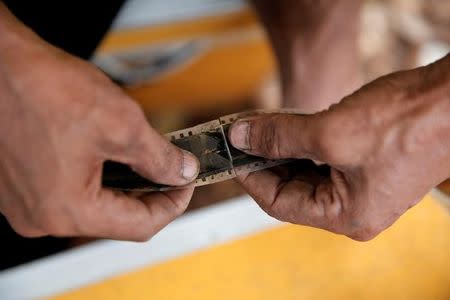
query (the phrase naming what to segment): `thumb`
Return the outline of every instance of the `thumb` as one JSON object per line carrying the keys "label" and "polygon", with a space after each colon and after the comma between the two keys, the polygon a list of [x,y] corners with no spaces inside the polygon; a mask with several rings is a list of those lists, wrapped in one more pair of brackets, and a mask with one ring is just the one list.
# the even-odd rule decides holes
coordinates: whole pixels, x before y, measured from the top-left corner
{"label": "thumb", "polygon": [[230,127],[229,137],[231,144],[236,148],[247,153],[272,159],[301,158],[306,158],[316,160],[321,160],[322,156],[316,146],[320,125],[323,123],[319,116],[309,115],[274,114],[270,115],[260,116],[238,120]]}
{"label": "thumb", "polygon": [[128,165],[135,171],[141,175],[154,182],[162,184],[179,186],[189,184],[197,177],[199,170],[199,163],[196,157],[191,153],[183,150],[177,147],[168,141],[150,126],[140,108],[136,105],[132,105],[128,103],[132,109],[124,110],[113,119],[115,123],[120,124],[120,128],[116,130],[110,130],[102,136],[104,159],[115,161]]}
{"label": "thumb", "polygon": [[168,141],[151,127],[147,127],[141,137],[141,143],[137,142],[135,147],[131,146],[128,154],[130,159],[130,165],[137,172],[155,182],[163,184],[174,185],[185,185],[192,182],[197,176],[199,172],[199,161],[193,154],[177,147]]}

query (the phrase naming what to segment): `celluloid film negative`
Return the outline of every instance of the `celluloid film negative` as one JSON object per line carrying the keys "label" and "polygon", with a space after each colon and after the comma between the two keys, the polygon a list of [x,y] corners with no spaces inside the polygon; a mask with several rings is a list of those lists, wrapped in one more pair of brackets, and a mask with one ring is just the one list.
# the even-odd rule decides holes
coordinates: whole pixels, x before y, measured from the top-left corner
{"label": "celluloid film negative", "polygon": [[[253,172],[286,163],[292,160],[270,160],[260,157],[249,155],[233,147],[229,141],[228,136],[228,131],[232,123],[241,118],[255,116],[261,114],[279,113],[298,114],[295,110],[284,110],[266,111],[261,110],[235,114],[227,116],[190,128],[170,133],[166,136],[172,143],[181,148],[194,154],[198,159],[200,163],[200,171],[198,176],[194,183],[195,187],[215,183],[234,178],[238,175]],[[147,192],[156,191],[163,191],[175,189],[175,187],[162,185],[149,181],[133,171],[131,168],[125,165],[113,162],[106,162],[104,166],[103,175],[103,186],[114,189],[125,191]]]}

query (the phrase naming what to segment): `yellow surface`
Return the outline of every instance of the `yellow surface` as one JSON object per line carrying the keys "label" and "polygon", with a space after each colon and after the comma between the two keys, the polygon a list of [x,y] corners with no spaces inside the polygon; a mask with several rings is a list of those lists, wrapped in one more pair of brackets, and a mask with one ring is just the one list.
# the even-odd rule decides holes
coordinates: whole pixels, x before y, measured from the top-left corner
{"label": "yellow surface", "polygon": [[[140,270],[54,298],[59,300],[80,299],[221,299],[225,300],[234,299],[381,299],[450,299],[450,214],[437,203],[428,198],[418,206],[414,208],[390,229],[370,243],[359,243],[318,230],[288,225],[284,226],[224,245],[211,248],[174,260]],[[89,272],[88,265],[85,272]]]}
{"label": "yellow surface", "polygon": [[144,84],[137,87],[128,89],[129,94],[138,101],[147,112],[164,109],[190,109],[195,111],[200,108],[217,107],[221,103],[240,102],[250,96],[261,86],[262,82],[268,78],[273,71],[274,65],[271,52],[264,41],[250,41],[245,43],[216,47],[212,49],[197,59],[187,68],[182,69],[153,83]]}
{"label": "yellow surface", "polygon": [[[180,41],[208,39],[212,41],[210,47],[176,71],[163,76],[157,80],[143,83],[127,88],[128,93],[139,102],[147,113],[164,110],[169,111],[194,111],[211,108],[220,109],[220,104],[241,102],[248,99],[275,71],[275,61],[271,48],[264,35],[263,30],[253,12],[247,9],[240,12],[217,16],[201,18],[193,20],[139,28],[135,28],[111,32],[102,43],[98,50],[98,55],[109,55],[115,53],[127,53],[136,49]],[[246,38],[232,39],[243,34],[251,34]]]}
{"label": "yellow surface", "polygon": [[255,26],[257,19],[254,13],[248,9],[241,12],[197,19],[160,25],[155,25],[114,31],[107,35],[98,49],[99,53],[113,53],[153,44],[162,43],[173,41],[196,38],[211,35],[215,35],[230,31],[234,31]]}

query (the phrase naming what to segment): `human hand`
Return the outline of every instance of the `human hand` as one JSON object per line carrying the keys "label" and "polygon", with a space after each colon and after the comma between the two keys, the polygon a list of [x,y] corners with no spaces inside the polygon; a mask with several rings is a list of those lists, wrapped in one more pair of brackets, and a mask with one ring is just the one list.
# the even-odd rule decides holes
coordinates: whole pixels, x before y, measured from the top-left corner
{"label": "human hand", "polygon": [[0,4],[0,34],[2,38],[0,45],[0,134],[0,209],[16,232],[26,237],[55,236],[83,236],[142,241],[148,239],[184,211],[188,204],[193,191],[192,187],[164,193],[155,193],[135,198],[125,194],[102,188],[101,181],[103,161],[110,160],[127,164],[143,176],[157,183],[182,186],[187,185],[196,177],[198,170],[198,161],[192,154],[184,152],[167,141],[149,126],[141,109],[105,76],[96,68],[45,43],[24,27],[18,25]]}
{"label": "human hand", "polygon": [[313,160],[324,163],[330,167],[329,173],[323,172],[323,166],[319,167],[313,164],[296,165],[244,175],[239,178],[243,186],[267,213],[280,220],[324,229],[362,241],[370,240],[392,224],[407,210],[418,202],[430,189],[450,176],[450,55],[440,61],[427,67],[393,74],[372,82],[327,111],[313,115],[278,115],[262,116],[235,122],[230,131],[230,140],[234,146],[248,153],[274,159],[292,158]]}

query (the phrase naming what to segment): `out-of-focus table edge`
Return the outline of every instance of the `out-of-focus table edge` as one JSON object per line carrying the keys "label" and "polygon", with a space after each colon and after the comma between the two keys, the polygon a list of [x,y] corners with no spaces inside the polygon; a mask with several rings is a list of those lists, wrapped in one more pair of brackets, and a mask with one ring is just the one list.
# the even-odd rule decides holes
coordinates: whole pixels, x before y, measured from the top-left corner
{"label": "out-of-focus table edge", "polygon": [[0,299],[4,300],[13,299],[41,299],[69,291],[141,268],[157,264],[210,247],[246,237],[271,228],[281,223],[262,212],[254,201],[248,196],[242,196],[187,213],[170,224],[147,243],[137,243],[103,240],[96,241],[26,264],[0,272]]}
{"label": "out-of-focus table edge", "polygon": [[[32,299],[48,297],[80,288],[84,286],[145,267],[155,265],[213,246],[240,239],[274,227],[280,223],[267,215],[259,209],[249,196],[241,196],[230,200],[193,211],[186,214],[168,226],[149,242],[139,244],[135,243],[103,240],[97,241],[48,257],[10,269],[0,272],[0,299],[4,300],[13,299]],[[427,196],[450,209],[450,197],[435,187]],[[70,274],[70,276],[64,276],[60,274]]]}

